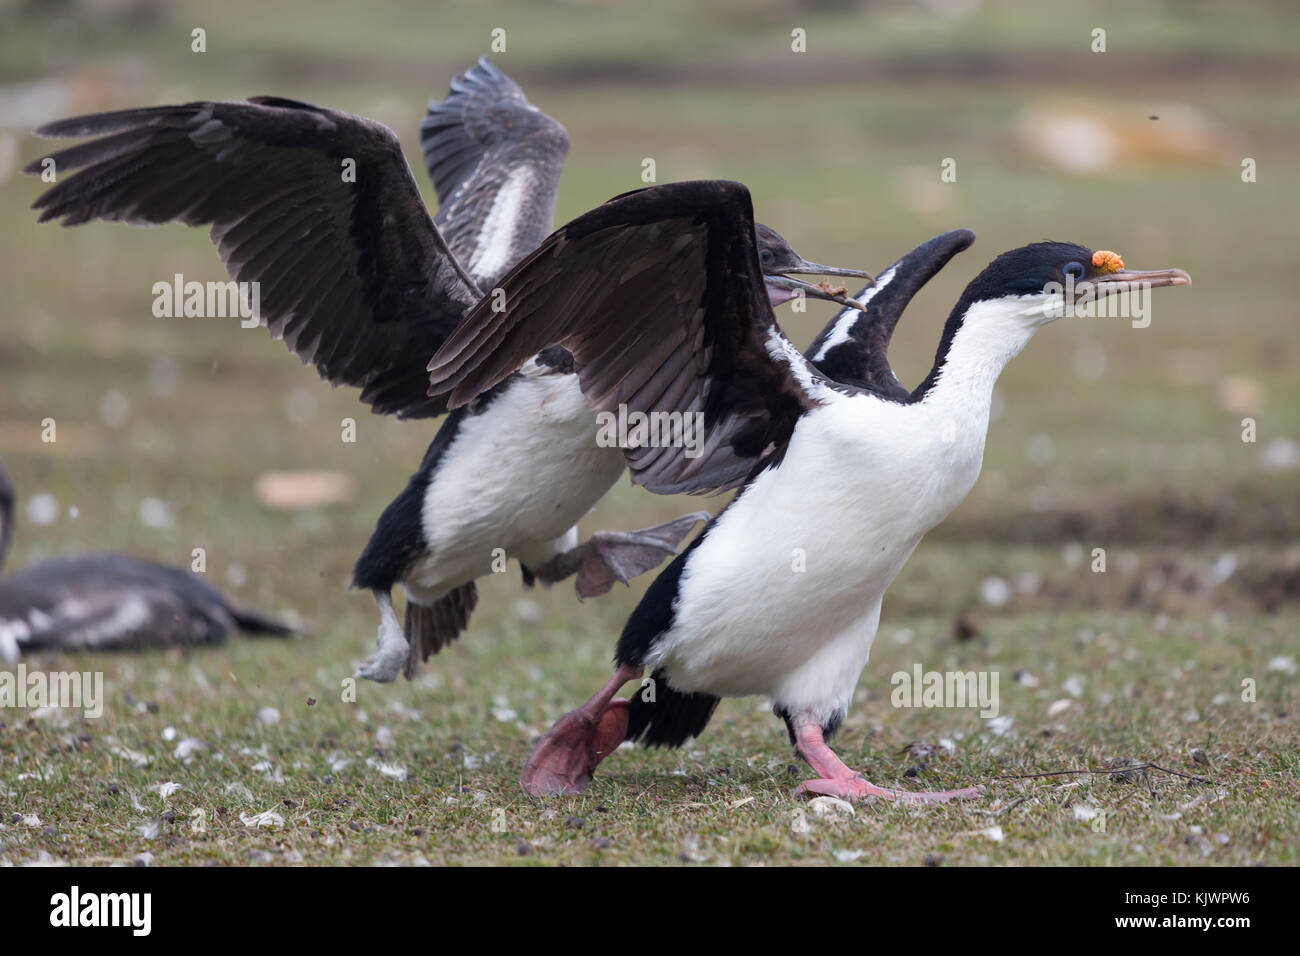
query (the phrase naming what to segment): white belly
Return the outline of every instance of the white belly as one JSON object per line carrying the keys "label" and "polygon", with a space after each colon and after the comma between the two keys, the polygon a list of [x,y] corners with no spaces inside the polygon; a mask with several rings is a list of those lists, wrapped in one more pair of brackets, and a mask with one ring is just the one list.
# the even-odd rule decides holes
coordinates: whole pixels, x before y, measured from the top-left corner
{"label": "white belly", "polygon": [[431,556],[415,567],[404,584],[426,600],[492,571],[498,548],[508,557],[536,564],[576,543],[576,524],[611,487],[625,467],[621,450],[596,445],[596,417],[580,391],[575,375],[542,374],[534,361],[522,368],[523,378],[495,399],[482,414],[466,417],[429,487],[423,506],[422,521]]}
{"label": "white belly", "polygon": [[691,557],[682,577],[673,626],[655,648],[649,663],[663,667],[677,688],[723,696],[768,695],[779,705],[825,718],[846,708],[875,637],[882,596],[925,533],[951,511],[972,488],[982,458],[984,426],[963,440],[942,413],[924,404],[905,406],[859,396],[841,398],[801,419],[781,465],[762,474],[723,515]]}

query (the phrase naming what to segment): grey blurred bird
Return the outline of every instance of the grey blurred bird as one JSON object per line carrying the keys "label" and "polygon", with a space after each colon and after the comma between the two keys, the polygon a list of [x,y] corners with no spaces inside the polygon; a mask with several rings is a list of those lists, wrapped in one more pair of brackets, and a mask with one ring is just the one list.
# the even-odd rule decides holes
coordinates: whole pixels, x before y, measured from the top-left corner
{"label": "grey blurred bird", "polygon": [[[284,637],[296,632],[289,624],[233,603],[192,573],[116,553],[61,557],[45,561],[0,578],[0,660],[13,663],[21,654],[45,650],[131,650],[220,644],[236,629],[248,634]],[[8,474],[0,464],[0,570],[12,542],[16,493]]]}

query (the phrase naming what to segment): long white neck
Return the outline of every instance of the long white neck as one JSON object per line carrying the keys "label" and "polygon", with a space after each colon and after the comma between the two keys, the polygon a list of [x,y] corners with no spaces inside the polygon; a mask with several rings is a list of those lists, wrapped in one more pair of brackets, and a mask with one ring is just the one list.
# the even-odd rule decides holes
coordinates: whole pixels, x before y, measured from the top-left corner
{"label": "long white neck", "polygon": [[1008,363],[1019,354],[1044,320],[1041,296],[1024,296],[976,302],[966,309],[944,355],[938,357],[921,401],[958,407],[979,407],[987,413],[996,380]]}

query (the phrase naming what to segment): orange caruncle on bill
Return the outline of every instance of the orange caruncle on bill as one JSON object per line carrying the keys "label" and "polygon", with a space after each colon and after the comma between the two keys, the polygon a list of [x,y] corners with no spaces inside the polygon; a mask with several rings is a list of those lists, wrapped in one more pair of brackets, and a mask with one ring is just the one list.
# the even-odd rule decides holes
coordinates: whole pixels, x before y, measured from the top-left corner
{"label": "orange caruncle on bill", "polygon": [[1115,252],[1103,250],[1099,250],[1093,253],[1092,262],[1093,266],[1099,269],[1106,274],[1118,272],[1124,268],[1122,258]]}

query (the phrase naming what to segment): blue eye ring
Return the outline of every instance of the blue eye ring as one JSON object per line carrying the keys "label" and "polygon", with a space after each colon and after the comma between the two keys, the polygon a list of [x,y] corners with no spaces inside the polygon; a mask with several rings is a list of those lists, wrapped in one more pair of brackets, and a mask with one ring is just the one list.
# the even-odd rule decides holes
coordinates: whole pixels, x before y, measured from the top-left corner
{"label": "blue eye ring", "polygon": [[1062,271],[1065,276],[1072,276],[1076,279],[1082,279],[1086,274],[1086,268],[1081,262],[1075,261],[1071,261],[1064,266]]}

